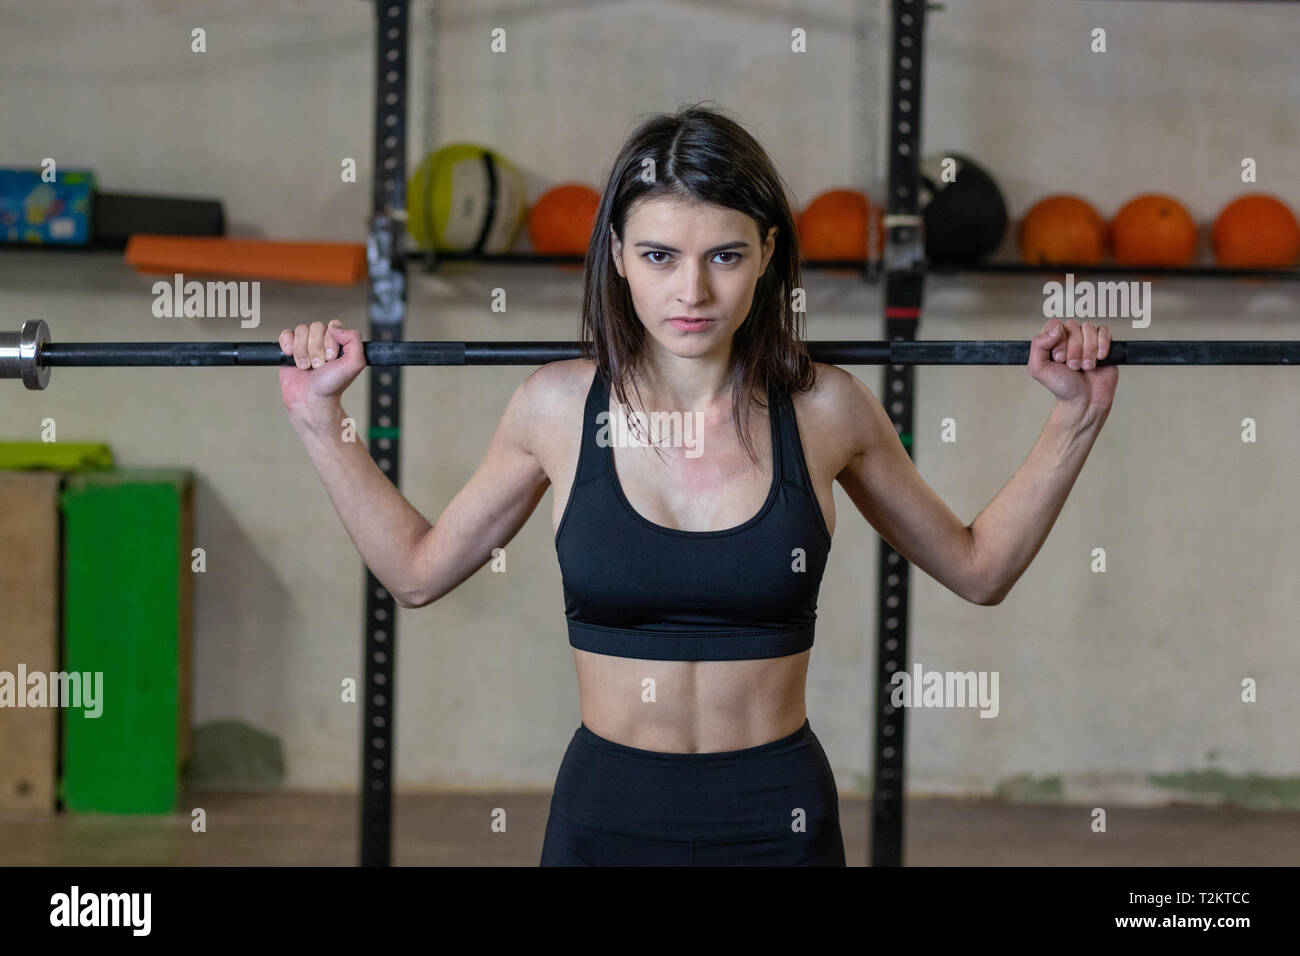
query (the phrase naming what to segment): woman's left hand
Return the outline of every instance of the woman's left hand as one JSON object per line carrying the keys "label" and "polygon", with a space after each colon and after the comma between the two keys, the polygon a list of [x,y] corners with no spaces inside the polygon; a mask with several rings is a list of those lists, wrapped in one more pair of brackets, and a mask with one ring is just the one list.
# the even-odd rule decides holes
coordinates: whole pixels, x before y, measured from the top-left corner
{"label": "woman's left hand", "polygon": [[1111,335],[1108,327],[1087,321],[1082,324],[1073,319],[1063,321],[1053,318],[1045,324],[1042,332],[1030,342],[1028,370],[1031,377],[1043,384],[1060,402],[1077,407],[1081,413],[1090,410],[1107,413],[1112,403],[1118,380],[1118,365],[1097,366],[1097,361],[1109,353]]}

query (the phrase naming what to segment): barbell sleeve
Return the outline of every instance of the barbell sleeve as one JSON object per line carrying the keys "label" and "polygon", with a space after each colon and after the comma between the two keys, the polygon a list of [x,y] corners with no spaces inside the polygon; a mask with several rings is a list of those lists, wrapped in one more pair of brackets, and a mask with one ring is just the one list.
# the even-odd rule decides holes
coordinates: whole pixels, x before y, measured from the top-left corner
{"label": "barbell sleeve", "polygon": [[0,332],[0,379],[21,379],[28,389],[43,389],[47,387],[50,374],[48,365],[43,354],[50,337],[47,324],[42,320],[29,320],[24,322],[18,333]]}
{"label": "barbell sleeve", "polygon": [[[202,342],[54,343],[44,320],[28,320],[17,333],[0,333],[0,378],[21,379],[28,389],[45,389],[53,367],[177,367],[294,365],[293,357],[282,353],[278,343],[242,342],[216,343]],[[1026,365],[1029,357],[1030,341],[1005,340],[837,341],[808,341],[808,351],[815,361],[843,365]],[[362,343],[368,366],[534,365],[578,357],[583,353],[578,342],[373,341]],[[1188,340],[1146,341],[1112,341],[1109,353],[1098,365],[1300,365],[1300,340]]]}

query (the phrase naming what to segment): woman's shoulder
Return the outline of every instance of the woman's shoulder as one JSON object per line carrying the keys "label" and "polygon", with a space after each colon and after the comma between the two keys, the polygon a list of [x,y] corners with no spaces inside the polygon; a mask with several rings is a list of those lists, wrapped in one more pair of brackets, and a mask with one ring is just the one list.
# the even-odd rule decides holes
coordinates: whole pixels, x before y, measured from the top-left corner
{"label": "woman's shoulder", "polygon": [[553,481],[556,463],[563,461],[569,445],[580,432],[587,396],[596,369],[593,361],[581,358],[547,363],[538,366],[518,387],[503,417],[509,428],[519,435],[519,443],[537,458]]}
{"label": "woman's shoulder", "polygon": [[537,368],[524,383],[522,387],[539,411],[547,415],[568,417],[575,406],[581,411],[596,372],[596,363],[587,357],[545,363]]}
{"label": "woman's shoulder", "polygon": [[833,419],[853,412],[856,406],[862,401],[864,392],[871,394],[859,378],[835,365],[813,361],[813,382],[807,390],[793,392],[790,397],[801,414],[806,410],[810,416]]}
{"label": "woman's shoulder", "polygon": [[887,416],[876,397],[858,377],[836,365],[814,362],[814,383],[809,389],[793,393],[791,397],[801,432],[839,449],[865,447],[874,431]]}

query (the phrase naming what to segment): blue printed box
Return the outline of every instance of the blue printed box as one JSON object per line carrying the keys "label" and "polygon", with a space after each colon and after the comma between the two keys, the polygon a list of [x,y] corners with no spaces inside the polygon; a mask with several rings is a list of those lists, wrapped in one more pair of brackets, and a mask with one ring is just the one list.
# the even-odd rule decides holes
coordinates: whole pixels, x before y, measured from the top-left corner
{"label": "blue printed box", "polygon": [[91,219],[95,183],[94,172],[87,170],[71,170],[58,172],[56,181],[44,182],[40,170],[0,168],[0,241],[11,243],[38,244],[87,244],[90,239],[92,226]]}

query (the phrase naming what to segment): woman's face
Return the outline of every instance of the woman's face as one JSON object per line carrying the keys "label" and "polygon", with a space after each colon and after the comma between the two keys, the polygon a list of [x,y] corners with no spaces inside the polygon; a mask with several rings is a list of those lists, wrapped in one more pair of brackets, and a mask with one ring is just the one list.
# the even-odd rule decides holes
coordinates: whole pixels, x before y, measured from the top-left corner
{"label": "woman's face", "polygon": [[[771,227],[761,243],[756,221],[738,210],[665,198],[639,200],[629,211],[621,242],[611,227],[612,253],[616,269],[628,282],[636,313],[656,343],[678,357],[696,357],[713,353],[728,354],[731,338],[747,316],[757,283],[774,251],[777,227]],[[700,324],[674,320],[680,317],[710,320]]]}

